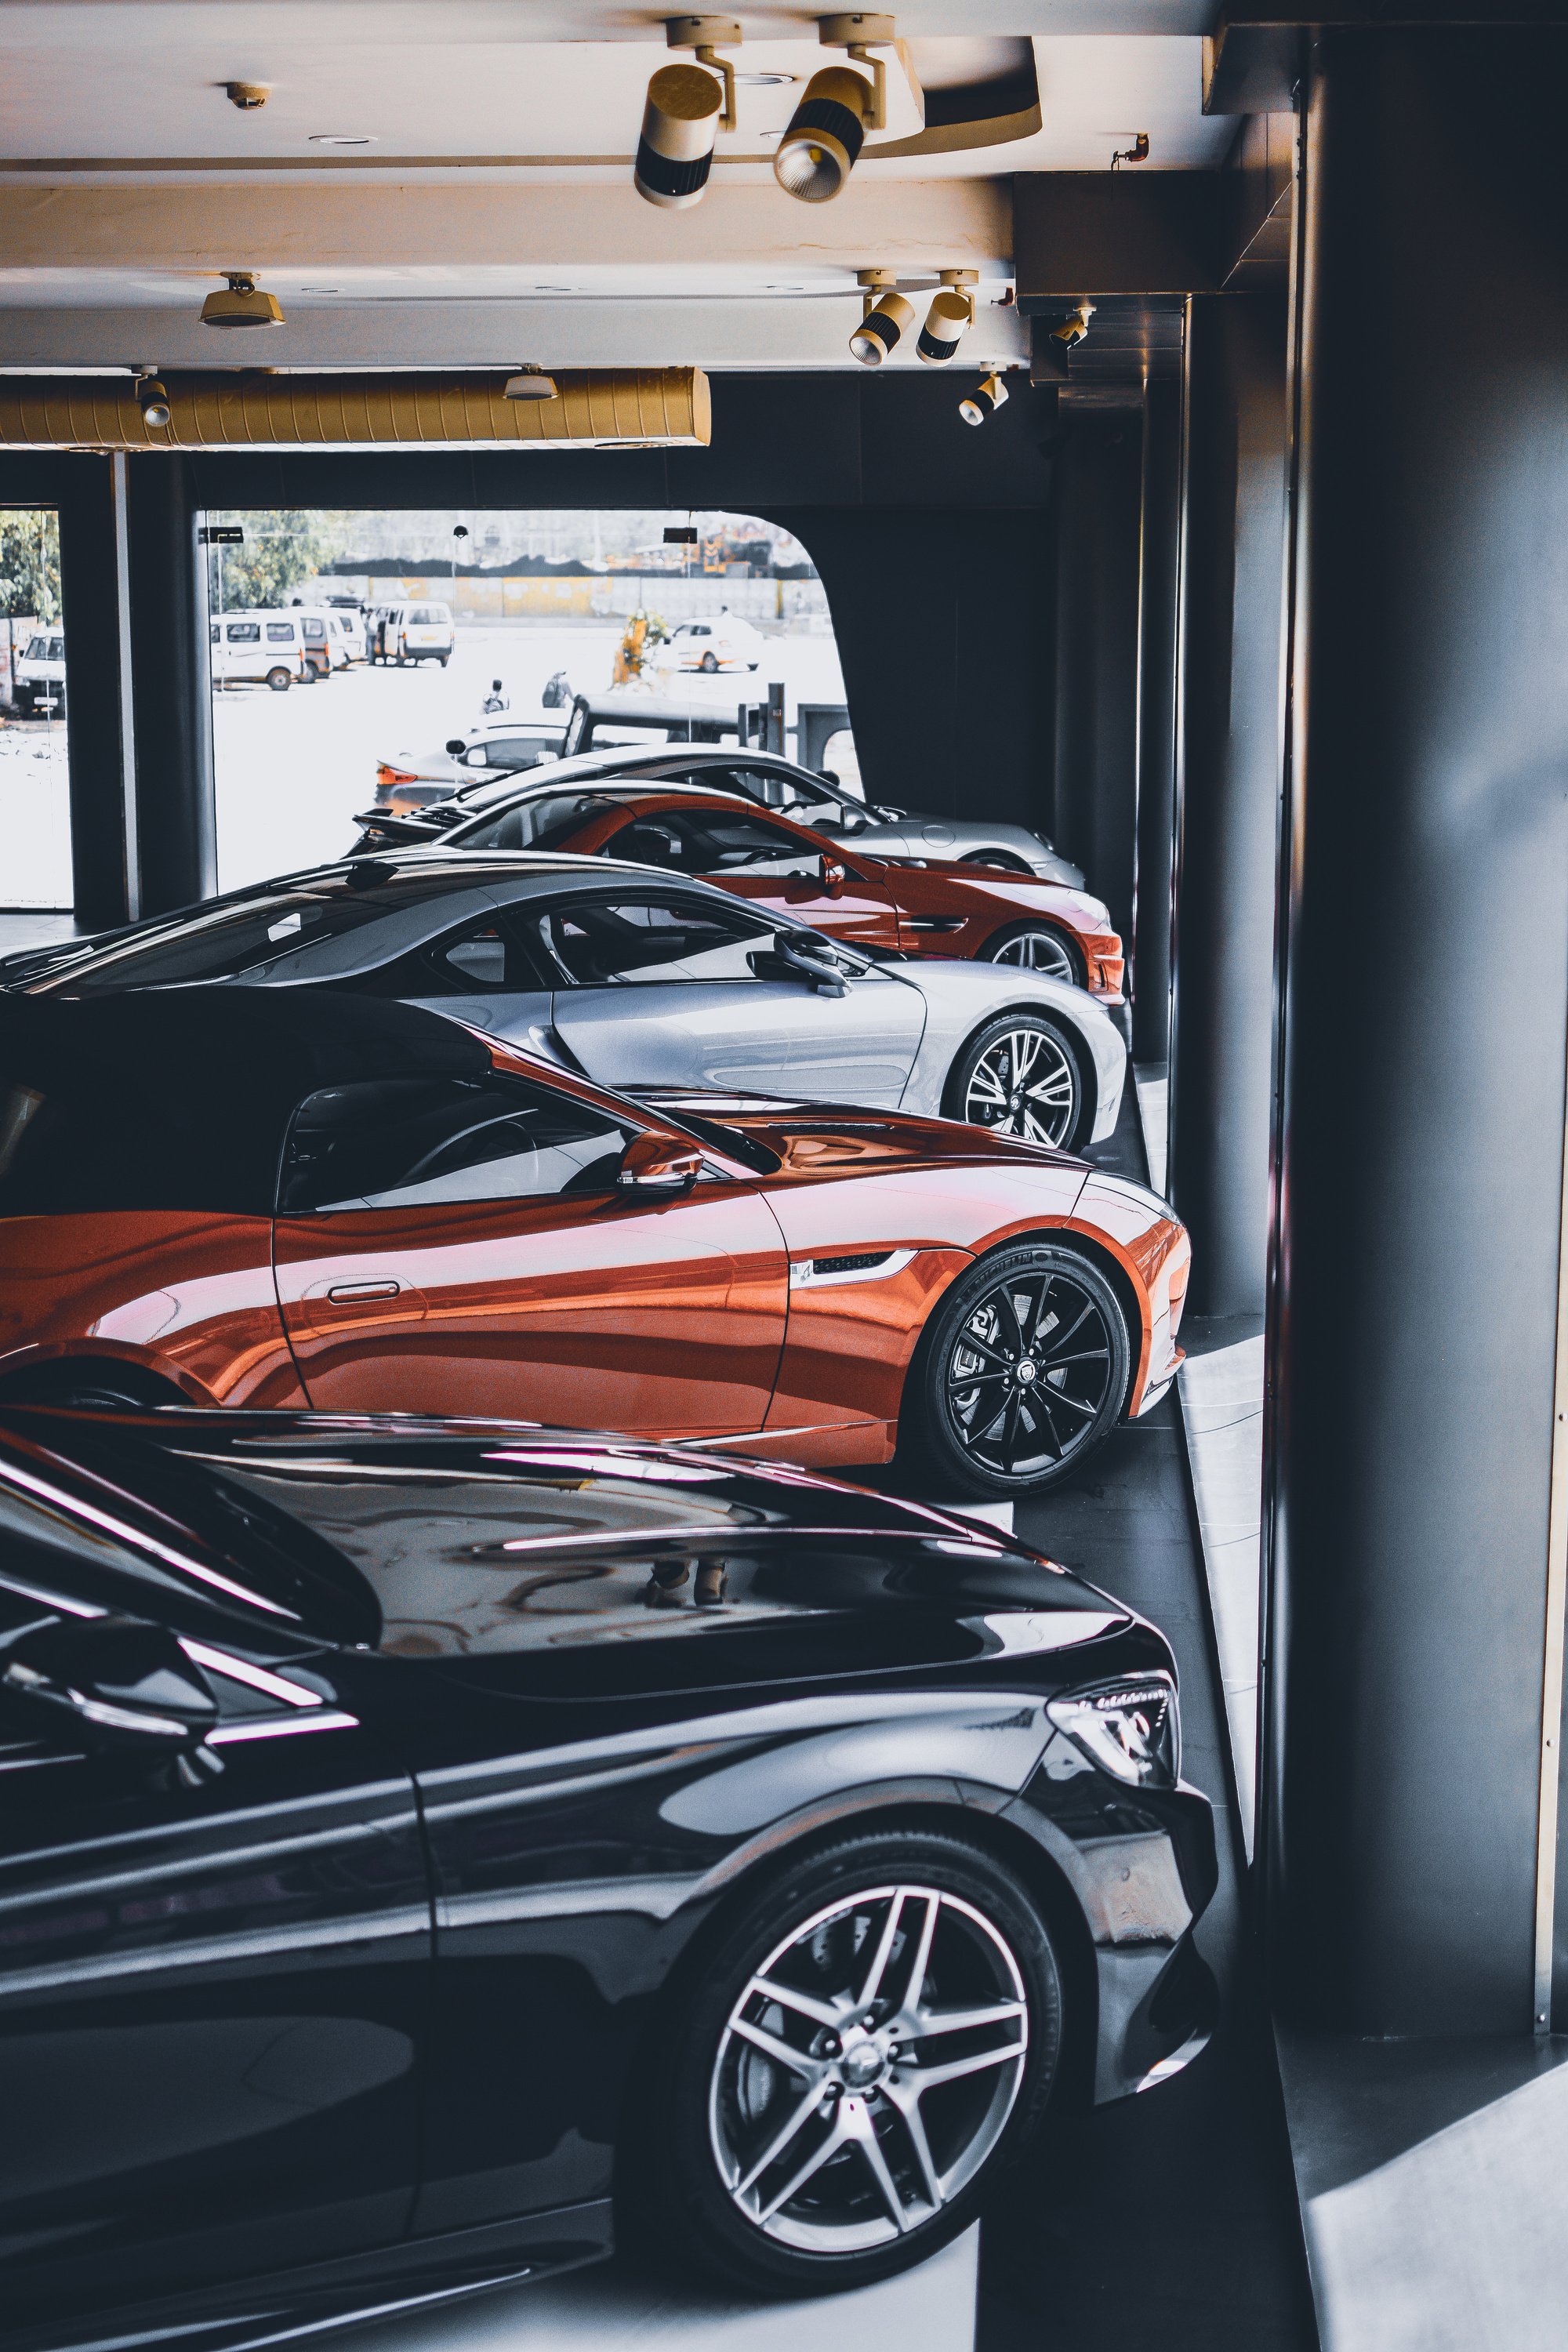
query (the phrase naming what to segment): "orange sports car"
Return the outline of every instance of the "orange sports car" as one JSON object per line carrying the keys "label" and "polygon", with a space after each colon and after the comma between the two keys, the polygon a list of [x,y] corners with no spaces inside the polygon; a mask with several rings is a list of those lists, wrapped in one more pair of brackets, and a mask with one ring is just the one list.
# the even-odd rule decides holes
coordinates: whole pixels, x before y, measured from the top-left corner
{"label": "orange sports car", "polygon": [[650,1103],[605,1090],[436,1014],[390,1000],[205,986],[76,1001],[21,996],[0,1004],[0,1400],[196,1403],[496,1416],[736,1446],[805,1465],[875,1464],[912,1447],[935,1490],[1004,1495],[1054,1484],[1162,1394],[1174,1375],[1190,1244],[1165,1205],[1139,1186],[1057,1151],[942,1120],[713,1095]]}
{"label": "orange sports car", "polygon": [[1079,985],[1105,1004],[1122,1003],[1123,947],[1103,903],[1078,889],[986,866],[876,857],[732,795],[608,777],[552,791],[546,782],[499,814],[482,814],[440,834],[441,849],[533,849],[609,856],[707,880],[755,903],[796,916],[819,930],[874,950],[1016,963]]}

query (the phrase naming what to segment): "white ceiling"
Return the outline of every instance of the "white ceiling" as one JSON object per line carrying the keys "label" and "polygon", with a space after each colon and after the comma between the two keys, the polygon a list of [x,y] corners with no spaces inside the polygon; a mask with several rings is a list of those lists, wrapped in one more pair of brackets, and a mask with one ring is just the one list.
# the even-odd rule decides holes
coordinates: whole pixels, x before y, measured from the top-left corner
{"label": "white ceiling", "polygon": [[[1016,316],[995,308],[1011,273],[1005,181],[1016,171],[1109,169],[1113,148],[1147,131],[1152,170],[1215,167],[1236,126],[1201,114],[1198,37],[1213,0],[920,0],[899,11],[886,143],[920,133],[923,86],[969,79],[999,40],[1034,37],[1043,127],[1005,146],[879,160],[871,140],[843,197],[824,207],[795,205],[773,182],[771,152],[805,78],[825,62],[810,10],[743,7],[739,71],[792,78],[741,89],[739,131],[721,139],[709,195],[689,213],[657,210],[637,198],[629,176],[647,76],[668,55],[658,10],[578,0],[0,0],[0,366],[86,365],[151,357],[164,364],[483,363],[524,353],[560,364],[845,365],[857,268],[889,265],[928,282],[945,265],[980,268],[983,309],[966,356],[1014,360],[1023,351]],[[254,268],[282,301],[289,324],[282,332],[225,338],[195,324],[202,297],[224,268]],[[242,114],[223,93],[231,79],[270,84],[268,105]],[[315,144],[323,134],[368,140],[355,150]]]}

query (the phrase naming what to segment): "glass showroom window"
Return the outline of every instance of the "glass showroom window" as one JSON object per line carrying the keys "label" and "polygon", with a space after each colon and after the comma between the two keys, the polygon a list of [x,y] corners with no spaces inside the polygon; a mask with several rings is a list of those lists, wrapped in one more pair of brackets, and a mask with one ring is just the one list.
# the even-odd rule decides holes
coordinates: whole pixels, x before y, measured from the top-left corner
{"label": "glass showroom window", "polygon": [[804,548],[781,528],[747,515],[629,510],[376,511],[322,509],[212,512],[206,518],[219,886],[226,890],[346,853],[361,829],[354,820],[399,792],[419,803],[484,778],[544,766],[562,756],[578,696],[594,703],[593,748],[690,740],[691,730],[650,723],[657,707],[698,712],[707,740],[748,724],[759,742],[771,687],[784,687],[786,754],[796,752],[801,706],[829,714],[840,771],[855,773],[838,659],[823,588]]}
{"label": "glass showroom window", "polygon": [[58,519],[52,509],[0,507],[0,790],[5,812],[6,852],[0,879],[0,911],[69,910],[73,898],[67,748],[66,647],[61,620]]}

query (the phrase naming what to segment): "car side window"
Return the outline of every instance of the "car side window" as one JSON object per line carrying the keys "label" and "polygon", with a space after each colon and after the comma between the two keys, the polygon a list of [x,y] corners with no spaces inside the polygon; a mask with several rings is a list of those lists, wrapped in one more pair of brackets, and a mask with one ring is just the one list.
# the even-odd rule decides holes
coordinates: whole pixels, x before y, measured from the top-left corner
{"label": "car side window", "polygon": [[491,915],[470,923],[464,929],[433,944],[422,953],[423,972],[416,975],[398,967],[399,992],[424,995],[474,995],[498,992],[527,992],[550,984],[541,974],[536,959],[529,953],[528,942],[508,920]]}
{"label": "car side window", "polygon": [[226,626],[226,635],[228,642],[238,644],[256,644],[260,642],[260,625],[256,623],[228,623]]}
{"label": "car side window", "polygon": [[634,1131],[592,1105],[520,1080],[498,1076],[487,1079],[384,1079],[323,1088],[305,1098],[295,1112],[284,1154],[279,1193],[280,1213],[321,1213],[474,1202],[533,1199],[613,1191],[623,1152]]}
{"label": "car side window", "polygon": [[629,894],[551,909],[541,918],[542,936],[561,972],[581,985],[596,985],[677,981],[754,980],[752,956],[772,950],[774,928],[738,908],[735,912],[701,902]]}
{"label": "car side window", "polygon": [[288,622],[280,623],[269,623],[266,625],[267,642],[285,645],[293,643],[293,625]]}
{"label": "car side window", "polygon": [[811,845],[761,817],[742,813],[713,810],[682,813],[664,820],[681,834],[687,869],[704,876],[728,875],[823,880],[823,857]]}

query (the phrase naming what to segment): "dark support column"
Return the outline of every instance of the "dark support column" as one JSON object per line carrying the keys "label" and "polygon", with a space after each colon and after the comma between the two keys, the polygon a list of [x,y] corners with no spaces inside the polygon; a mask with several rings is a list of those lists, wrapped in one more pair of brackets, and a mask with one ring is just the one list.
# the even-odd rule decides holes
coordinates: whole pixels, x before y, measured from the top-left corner
{"label": "dark support column", "polygon": [[1176,381],[1151,380],[1144,390],[1138,622],[1137,811],[1135,898],[1131,965],[1132,1047],[1135,1061],[1154,1063],[1166,1059],[1169,1041],[1173,856],[1174,812],[1177,631],[1181,500],[1182,392]]}
{"label": "dark support column", "polygon": [[142,912],[157,913],[211,894],[217,887],[205,570],[197,541],[197,513],[188,457],[138,454],[130,462],[130,583]]}
{"label": "dark support column", "polygon": [[59,499],[62,617],[74,664],[68,680],[69,794],[75,915],[82,929],[109,928],[134,918],[140,909],[134,797],[135,761],[131,689],[126,478],[129,460],[121,455],[70,459]]}
{"label": "dark support column", "polygon": [[1550,1906],[1552,1844],[1538,1890],[1537,1846],[1568,1002],[1568,225],[1555,154],[1516,135],[1519,94],[1568,84],[1568,31],[1326,30],[1313,45],[1300,268],[1302,385],[1284,888],[1288,900],[1266,1510],[1270,1535],[1263,1843],[1278,1992],[1296,2021],[1371,2035],[1529,2032],[1537,1905]]}
{"label": "dark support column", "polygon": [[1089,890],[1104,898],[1124,940],[1131,935],[1136,796],[1139,541],[1142,433],[1138,410],[1076,414],[1059,447],[1056,511],[1056,718],[1053,840],[1059,852],[1083,867]]}
{"label": "dark support column", "polygon": [[1271,986],[1279,777],[1284,550],[1286,301],[1273,289],[1194,299],[1187,339],[1186,462],[1169,1159],[1169,1192],[1194,1235],[1189,1311],[1215,1316],[1261,1315],[1266,1284],[1272,1032]]}

